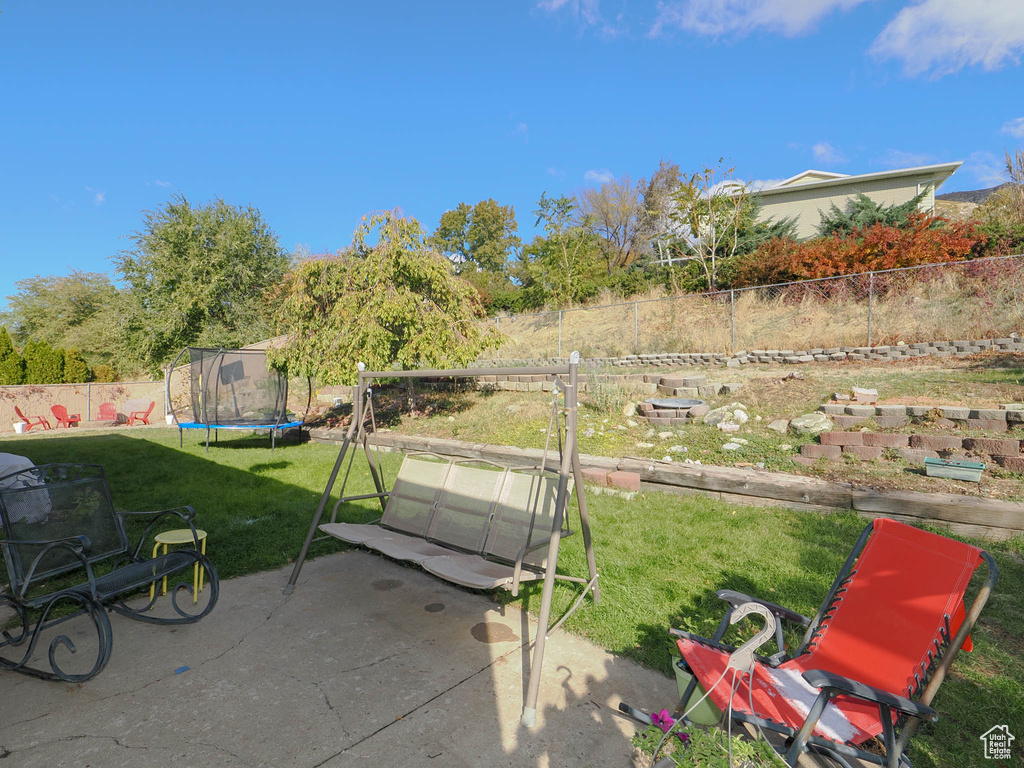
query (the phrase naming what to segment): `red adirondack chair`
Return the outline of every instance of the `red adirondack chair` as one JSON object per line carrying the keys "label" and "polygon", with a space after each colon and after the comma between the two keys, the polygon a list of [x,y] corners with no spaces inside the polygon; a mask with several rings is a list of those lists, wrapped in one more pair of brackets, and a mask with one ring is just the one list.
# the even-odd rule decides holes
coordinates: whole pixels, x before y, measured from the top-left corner
{"label": "red adirondack chair", "polygon": [[33,426],[42,426],[47,430],[51,428],[51,426],[47,419],[43,416],[37,416],[30,419],[24,415],[17,405],[14,409],[18,419],[19,417],[26,426],[25,431],[27,432],[31,430]]}
{"label": "red adirondack chair", "polygon": [[69,414],[65,406],[60,404],[56,404],[50,407],[52,412],[57,421],[57,428],[62,427],[69,428],[81,422],[81,414]]}
{"label": "red adirondack chair", "polygon": [[117,410],[114,404],[108,402],[100,404],[97,420],[107,420],[116,422],[118,418]]}
{"label": "red adirondack chair", "polygon": [[149,417],[155,406],[155,401],[150,401],[148,409],[144,411],[139,410],[130,412],[128,422],[129,426],[135,425],[136,419],[147,425],[150,425]]}

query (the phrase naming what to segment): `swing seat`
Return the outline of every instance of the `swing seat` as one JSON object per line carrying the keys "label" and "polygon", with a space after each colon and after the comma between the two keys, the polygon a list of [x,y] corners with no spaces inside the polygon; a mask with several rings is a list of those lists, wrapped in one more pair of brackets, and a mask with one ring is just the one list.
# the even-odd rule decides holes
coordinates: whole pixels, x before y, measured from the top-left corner
{"label": "swing seat", "polygon": [[[468,588],[481,589],[493,589],[497,588],[510,589],[516,582],[515,567],[490,561],[476,555],[445,555],[427,558],[420,564],[425,570],[442,579]],[[530,581],[542,578],[543,574],[528,570],[520,570],[518,582]]]}
{"label": "swing seat", "polygon": [[[570,536],[569,530],[553,531],[559,477],[512,470],[489,462],[443,459],[427,454],[410,454],[405,457],[380,520],[372,524],[328,523],[319,526],[321,531],[347,542],[369,548],[394,559],[415,563],[434,575],[450,582],[476,589],[507,588],[517,593],[519,583],[544,578],[547,550],[551,535]],[[572,491],[571,479],[567,493]]]}

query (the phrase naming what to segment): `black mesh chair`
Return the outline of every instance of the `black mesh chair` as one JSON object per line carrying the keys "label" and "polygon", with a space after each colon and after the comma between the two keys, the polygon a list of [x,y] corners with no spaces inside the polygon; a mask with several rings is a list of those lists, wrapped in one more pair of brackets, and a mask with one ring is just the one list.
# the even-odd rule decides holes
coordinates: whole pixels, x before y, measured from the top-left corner
{"label": "black mesh chair", "polygon": [[[0,667],[43,678],[79,682],[96,676],[108,663],[113,642],[107,609],[140,621],[159,624],[193,623],[209,613],[218,600],[219,584],[215,568],[199,550],[192,507],[153,512],[115,512],[102,467],[94,465],[50,464],[22,470],[0,478],[0,520],[3,538],[0,542],[9,578],[8,592],[0,593],[0,605],[13,609],[22,626],[4,630],[0,642]],[[67,658],[77,650],[68,634],[59,634],[50,641],[47,656],[49,669],[38,667],[37,646],[43,630],[83,614],[90,619],[97,635],[96,659],[91,669],[70,673],[63,670],[57,658],[58,651]],[[149,559],[142,555],[149,536],[169,527],[191,529],[197,544],[195,550],[182,549]],[[182,571],[190,572],[171,594],[172,616],[159,616],[153,609],[158,597],[149,597],[148,589],[154,582]],[[194,605],[191,572],[197,564],[204,569],[209,588],[205,599]],[[130,545],[126,524],[127,519],[137,520],[143,529],[135,546]],[[187,592],[189,599],[178,603],[181,592]],[[126,599],[138,597],[130,606]]]}

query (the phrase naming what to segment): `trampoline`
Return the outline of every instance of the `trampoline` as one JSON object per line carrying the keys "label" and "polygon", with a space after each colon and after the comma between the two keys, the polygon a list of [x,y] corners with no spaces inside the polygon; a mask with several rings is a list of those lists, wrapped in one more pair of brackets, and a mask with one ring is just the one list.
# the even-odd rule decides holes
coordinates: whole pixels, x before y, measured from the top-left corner
{"label": "trampoline", "polygon": [[190,361],[190,393],[191,419],[183,422],[175,411],[170,394],[170,375],[167,379],[167,398],[179,430],[179,445],[183,447],[183,434],[186,429],[206,429],[206,450],[209,451],[211,431],[216,443],[219,430],[269,431],[272,451],[276,446],[276,437],[289,428],[298,428],[300,436],[304,421],[288,411],[288,379],[283,373],[268,368],[264,350],[187,348],[178,355],[173,370],[183,355],[188,354]]}

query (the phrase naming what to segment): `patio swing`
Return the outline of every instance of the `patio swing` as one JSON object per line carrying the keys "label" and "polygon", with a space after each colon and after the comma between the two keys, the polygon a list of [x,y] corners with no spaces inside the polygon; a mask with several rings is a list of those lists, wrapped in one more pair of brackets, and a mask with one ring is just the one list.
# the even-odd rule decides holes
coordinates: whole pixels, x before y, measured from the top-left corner
{"label": "patio swing", "polygon": [[[291,595],[312,542],[324,539],[317,531],[413,564],[449,582],[476,589],[504,588],[517,595],[522,581],[543,580],[539,625],[521,722],[526,728],[534,725],[546,639],[580,606],[589,592],[599,602],[598,573],[593,549],[576,436],[579,353],[571,354],[568,366],[400,371],[366,371],[361,363],[353,395],[353,417],[284,592]],[[484,459],[448,458],[424,452],[407,454],[389,491],[380,467],[372,384],[378,379],[453,378],[508,374],[551,377],[552,403],[547,439],[540,466],[528,470]],[[566,506],[575,487],[581,531],[589,572],[587,578],[557,574],[560,540],[574,532],[567,528]],[[346,496],[344,492],[358,445],[361,445],[377,492]],[[369,524],[338,523],[341,504],[375,498],[381,504],[381,519]],[[580,593],[566,613],[549,627],[555,578],[581,585]],[[335,483],[348,458],[339,495],[327,522],[321,522]],[[564,398],[564,425],[559,416],[559,394]],[[560,456],[556,468],[548,457],[556,448]]]}

